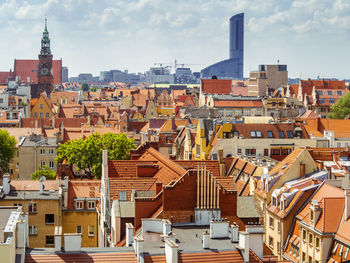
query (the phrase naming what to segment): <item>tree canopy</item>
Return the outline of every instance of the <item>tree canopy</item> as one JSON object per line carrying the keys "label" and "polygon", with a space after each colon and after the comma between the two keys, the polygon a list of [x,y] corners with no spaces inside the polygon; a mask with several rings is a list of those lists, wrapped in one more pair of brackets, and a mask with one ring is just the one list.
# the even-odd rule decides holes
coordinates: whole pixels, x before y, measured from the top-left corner
{"label": "tree canopy", "polygon": [[89,91],[89,87],[88,83],[83,83],[81,87],[82,90],[85,91]]}
{"label": "tree canopy", "polygon": [[56,173],[51,169],[48,166],[44,165],[40,167],[36,170],[37,171],[31,174],[31,179],[34,180],[38,180],[43,176],[45,176],[46,179],[51,180],[55,179],[56,177]]}
{"label": "tree canopy", "polygon": [[15,137],[10,135],[7,130],[4,130],[0,129],[0,174],[3,173],[7,172],[9,168],[9,164],[12,160],[16,153],[16,141]]}
{"label": "tree canopy", "polygon": [[61,163],[66,160],[67,164],[71,165],[75,164],[78,170],[83,170],[88,176],[100,178],[102,170],[102,150],[107,150],[109,160],[119,160],[128,159],[129,157],[130,150],[135,148],[134,140],[129,138],[124,134],[119,134],[107,133],[102,135],[95,133],[84,139],[86,140],[80,139],[72,140],[60,145],[57,150],[56,162]]}
{"label": "tree canopy", "polygon": [[331,113],[329,114],[329,118],[336,119],[345,119],[345,118],[350,116],[350,92],[338,99],[337,103],[332,105],[331,108]]}

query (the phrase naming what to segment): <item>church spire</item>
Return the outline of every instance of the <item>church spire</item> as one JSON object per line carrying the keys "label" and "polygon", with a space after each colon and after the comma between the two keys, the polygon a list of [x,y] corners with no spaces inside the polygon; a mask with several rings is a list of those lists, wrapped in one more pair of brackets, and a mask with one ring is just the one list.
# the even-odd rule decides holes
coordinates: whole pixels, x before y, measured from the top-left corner
{"label": "church spire", "polygon": [[43,55],[50,55],[51,53],[50,46],[50,42],[49,33],[47,29],[47,19],[45,16],[45,28],[43,32],[43,36],[41,40],[41,49],[40,54]]}

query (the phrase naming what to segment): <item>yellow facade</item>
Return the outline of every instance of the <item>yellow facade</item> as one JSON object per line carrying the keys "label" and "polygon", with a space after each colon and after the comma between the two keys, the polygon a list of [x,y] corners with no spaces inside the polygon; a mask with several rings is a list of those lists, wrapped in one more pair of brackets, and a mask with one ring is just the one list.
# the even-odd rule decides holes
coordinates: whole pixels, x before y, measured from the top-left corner
{"label": "yellow facade", "polygon": [[[0,206],[11,206],[18,205],[22,206],[23,211],[28,214],[28,223],[29,227],[34,226],[37,228],[37,234],[31,235],[29,232],[29,248],[33,248],[54,247],[54,244],[50,245],[46,245],[46,236],[54,236],[54,232],[55,226],[61,226],[61,210],[60,212],[61,203],[59,199],[54,200],[46,199],[33,199],[33,194],[32,196],[29,192],[24,198],[20,199],[0,199]],[[45,218],[47,214],[53,214],[54,218],[54,223],[46,223]],[[29,206],[30,202],[31,204],[36,203],[36,212],[29,212]]]}
{"label": "yellow facade", "polygon": [[173,108],[168,108],[158,107],[157,109],[157,113],[162,116],[173,116],[174,110],[173,112]]}
{"label": "yellow facade", "polygon": [[51,107],[43,96],[40,96],[40,97],[36,103],[31,110],[30,115],[33,118],[50,118],[54,117]]}
{"label": "yellow facade", "polygon": [[134,114],[132,118],[134,120],[143,121],[144,120],[143,115],[144,114],[142,114],[138,112]]}
{"label": "yellow facade", "polygon": [[[81,226],[82,236],[82,247],[98,247],[98,217],[96,211],[63,211],[63,215],[62,228],[63,233],[77,233],[77,226]],[[94,230],[94,234],[89,233],[89,227],[91,232],[91,226]]]}

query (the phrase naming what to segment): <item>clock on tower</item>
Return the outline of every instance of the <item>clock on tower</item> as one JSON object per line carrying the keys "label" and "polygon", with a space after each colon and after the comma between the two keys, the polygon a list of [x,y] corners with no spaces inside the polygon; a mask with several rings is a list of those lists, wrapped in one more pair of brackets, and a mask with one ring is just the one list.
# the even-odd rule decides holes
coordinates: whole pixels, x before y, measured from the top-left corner
{"label": "clock on tower", "polygon": [[53,89],[53,85],[52,64],[52,56],[50,48],[50,42],[49,33],[47,29],[47,19],[45,19],[45,28],[43,32],[43,36],[41,40],[41,50],[39,56],[39,61],[37,73],[38,80],[37,93],[39,97],[42,92],[46,92],[47,96],[51,96],[50,95]]}

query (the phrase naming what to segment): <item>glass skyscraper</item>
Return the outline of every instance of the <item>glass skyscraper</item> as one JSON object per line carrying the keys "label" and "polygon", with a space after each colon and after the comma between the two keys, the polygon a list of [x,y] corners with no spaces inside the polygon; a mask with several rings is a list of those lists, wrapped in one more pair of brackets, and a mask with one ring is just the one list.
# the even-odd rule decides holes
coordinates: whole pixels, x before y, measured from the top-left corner
{"label": "glass skyscraper", "polygon": [[229,55],[229,59],[216,63],[205,68],[201,72],[201,78],[210,78],[215,75],[220,78],[243,79],[243,65],[244,43],[244,12],[239,14],[235,15],[230,18],[230,38]]}

